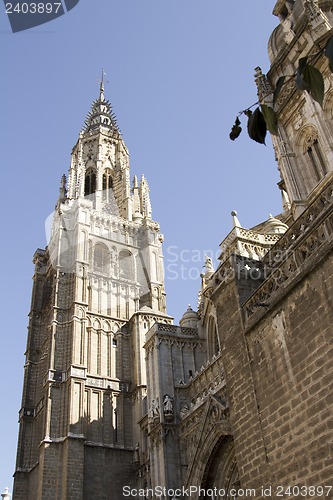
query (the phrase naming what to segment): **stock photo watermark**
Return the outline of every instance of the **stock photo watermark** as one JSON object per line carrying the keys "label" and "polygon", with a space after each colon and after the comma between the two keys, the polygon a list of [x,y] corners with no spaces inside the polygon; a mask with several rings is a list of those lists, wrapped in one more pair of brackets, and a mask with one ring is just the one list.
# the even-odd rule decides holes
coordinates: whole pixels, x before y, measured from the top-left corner
{"label": "stock photo watermark", "polygon": [[260,497],[272,498],[272,496],[280,498],[289,498],[292,496],[297,498],[308,497],[319,498],[329,497],[333,490],[333,486],[324,486],[320,485],[312,486],[302,485],[286,486],[280,485],[274,486],[262,486],[258,488],[233,488],[228,489],[216,487],[208,488],[204,488],[192,485],[192,486],[171,489],[166,487],[158,486],[151,488],[139,489],[128,486],[123,486],[123,498],[141,498],[147,500],[173,500],[189,498],[204,498],[232,500]]}
{"label": "stock photo watermark", "polygon": [[13,33],[24,31],[47,23],[62,16],[73,9],[78,4],[80,0],[41,0],[35,1],[27,0],[23,1],[19,0],[9,2],[5,0],[3,0],[6,14],[7,14],[11,27]]}
{"label": "stock photo watermark", "polygon": [[177,488],[168,488],[161,486],[157,486],[153,488],[139,489],[128,486],[123,486],[123,497],[128,498],[142,498],[150,500],[162,500],[166,499],[175,500],[183,498],[190,498],[197,494],[201,498],[223,498],[232,500],[243,497],[255,497],[256,493],[255,489],[247,489],[241,490],[233,488],[228,491],[226,489],[217,487],[209,488],[204,488],[192,485],[192,486]]}
{"label": "stock photo watermark", "polygon": [[[221,251],[215,253],[213,250],[189,249],[180,248],[174,245],[171,245],[165,248],[165,275],[166,279],[171,281],[176,280],[191,280],[196,281],[200,279],[205,273],[207,271],[206,266],[207,258],[212,263],[217,261]],[[213,271],[213,266],[210,270]]]}

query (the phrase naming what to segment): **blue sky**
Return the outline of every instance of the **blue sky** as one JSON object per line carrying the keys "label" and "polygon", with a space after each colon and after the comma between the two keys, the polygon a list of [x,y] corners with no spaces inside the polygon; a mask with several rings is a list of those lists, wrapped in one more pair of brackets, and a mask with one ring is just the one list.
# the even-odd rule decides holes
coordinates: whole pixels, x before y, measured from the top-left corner
{"label": "blue sky", "polygon": [[1,91],[2,187],[2,269],[1,292],[2,315],[1,354],[1,399],[3,408],[1,426],[0,489],[12,487],[18,427],[17,420],[21,399],[24,357],[33,270],[32,257],[36,247],[45,247],[44,221],[55,207],[61,175],[68,170],[71,152],[92,101],[98,96],[98,81],[103,66],[107,72],[106,97],[111,101],[131,157],[131,175],[145,173],[149,183],[154,219],[158,221],[165,236],[164,249],[168,313],[175,316],[177,323],[189,303],[195,308],[200,284],[199,276],[207,251],[216,256],[221,241],[231,229],[231,210],[236,209],[243,227],[251,227],[281,210],[277,167],[269,138],[266,148],[248,139],[244,120],[242,136],[233,143],[228,136],[237,113],[257,100],[253,76],[255,67],[260,65],[265,73],[268,69],[267,40],[278,21],[271,13],[275,2],[266,0],[229,2],[222,0],[80,0],[78,6],[65,15],[41,27],[12,35],[2,4],[0,10]]}

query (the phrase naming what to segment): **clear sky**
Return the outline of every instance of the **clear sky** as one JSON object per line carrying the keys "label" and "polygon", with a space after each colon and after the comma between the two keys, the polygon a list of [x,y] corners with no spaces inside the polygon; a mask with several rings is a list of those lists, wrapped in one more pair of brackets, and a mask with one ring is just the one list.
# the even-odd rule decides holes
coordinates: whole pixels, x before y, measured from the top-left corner
{"label": "clear sky", "polygon": [[266,147],[253,142],[247,137],[245,120],[241,137],[233,143],[228,136],[237,113],[257,100],[253,76],[255,66],[261,66],[264,73],[268,71],[267,40],[278,20],[271,14],[275,1],[179,0],[80,0],[79,4],[67,14],[43,26],[15,34],[11,33],[3,2],[0,7],[1,94],[1,203],[2,255],[1,304],[2,308],[1,357],[1,418],[0,491],[7,486],[12,490],[24,361],[33,269],[31,259],[37,247],[45,247],[44,221],[54,208],[62,174],[67,173],[71,152],[92,102],[98,95],[98,81],[103,66],[107,74],[106,97],[111,101],[131,157],[131,175],[144,173],[149,183],[154,219],[158,221],[165,236],[164,249],[168,313],[175,316],[177,322],[190,303],[195,310],[205,252],[217,255],[220,243],[231,229],[231,210],[236,210],[243,227],[251,227],[282,210],[279,191],[276,185],[279,178],[270,139]]}

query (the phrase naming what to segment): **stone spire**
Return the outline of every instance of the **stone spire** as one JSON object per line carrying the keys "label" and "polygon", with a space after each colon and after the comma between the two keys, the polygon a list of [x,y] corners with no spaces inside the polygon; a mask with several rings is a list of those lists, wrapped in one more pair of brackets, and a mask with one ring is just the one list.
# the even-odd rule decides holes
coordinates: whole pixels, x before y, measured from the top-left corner
{"label": "stone spire", "polygon": [[133,217],[134,221],[141,221],[143,217],[142,213],[141,212],[140,189],[139,190],[138,180],[136,175],[134,175],[133,182],[133,190],[132,188],[133,195]]}
{"label": "stone spire", "polygon": [[60,185],[59,192],[59,196],[57,201],[56,208],[58,208],[61,204],[65,202],[67,193],[66,186],[66,174],[62,175]]}
{"label": "stone spire", "polygon": [[104,83],[103,79],[100,83],[100,95],[99,97],[101,101],[105,101],[104,88]]}
{"label": "stone spire", "polygon": [[66,176],[64,173],[61,178],[60,186],[59,191],[59,197],[61,201],[65,200],[66,196]]}
{"label": "stone spire", "polygon": [[98,99],[92,103],[92,107],[86,118],[83,131],[84,133],[96,131],[100,128],[106,128],[113,131],[120,133],[117,123],[116,117],[113,111],[111,103],[105,99],[104,90],[104,83],[103,78],[100,84],[100,91]]}
{"label": "stone spire", "polygon": [[148,183],[144,175],[142,174],[140,185],[140,186],[141,208],[143,213],[147,218],[151,218],[152,213],[150,197],[149,192],[149,188]]}
{"label": "stone spire", "polygon": [[254,75],[256,86],[257,84],[257,92],[259,100],[260,101],[265,101],[266,105],[272,101],[273,90],[268,79],[266,75],[263,74],[262,70],[259,66],[255,68],[255,75]]}

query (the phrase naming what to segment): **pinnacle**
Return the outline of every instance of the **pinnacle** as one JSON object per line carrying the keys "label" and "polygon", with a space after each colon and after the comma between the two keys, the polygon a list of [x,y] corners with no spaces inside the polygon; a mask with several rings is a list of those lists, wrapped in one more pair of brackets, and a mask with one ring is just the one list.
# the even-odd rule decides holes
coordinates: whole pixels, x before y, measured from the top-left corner
{"label": "pinnacle", "polygon": [[95,131],[101,128],[105,128],[120,133],[116,117],[113,111],[111,103],[105,99],[104,90],[104,83],[102,80],[100,83],[100,89],[99,96],[97,100],[93,101],[91,108],[86,118],[83,131],[85,133]]}

